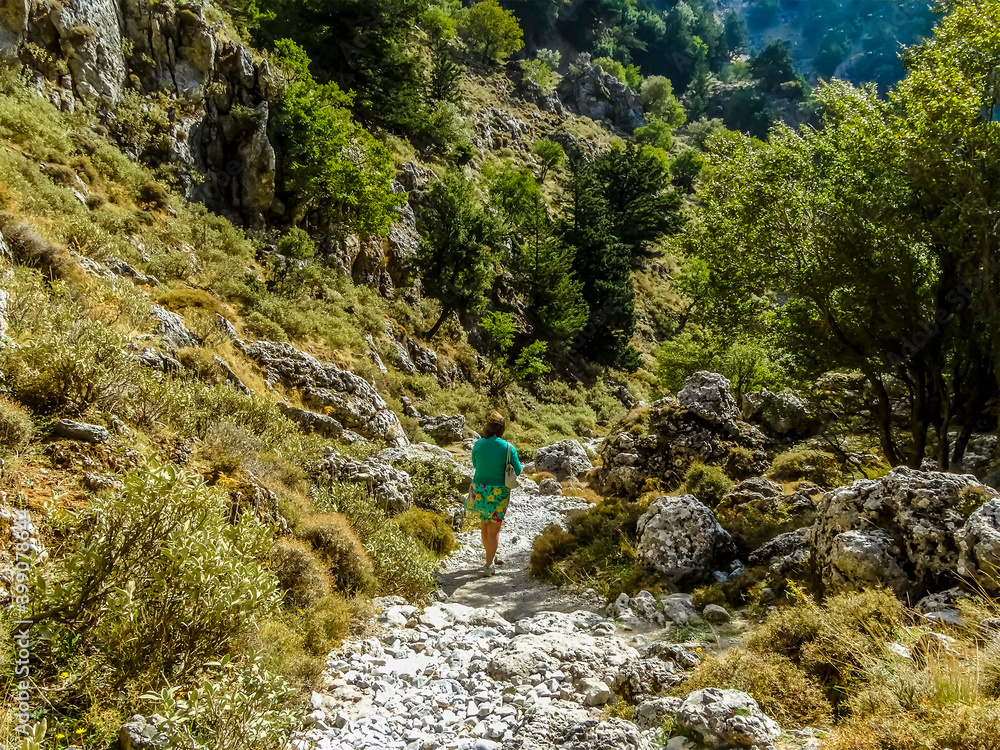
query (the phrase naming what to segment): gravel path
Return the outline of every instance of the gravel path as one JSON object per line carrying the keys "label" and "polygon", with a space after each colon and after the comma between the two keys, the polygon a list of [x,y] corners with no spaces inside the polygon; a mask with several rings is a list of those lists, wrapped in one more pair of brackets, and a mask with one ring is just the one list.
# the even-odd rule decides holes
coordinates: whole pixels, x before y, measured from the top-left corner
{"label": "gravel path", "polygon": [[485,558],[478,530],[459,534],[460,547],[446,562],[444,572],[439,575],[439,583],[448,600],[473,607],[491,607],[511,622],[543,611],[570,612],[581,609],[595,610],[603,604],[598,597],[583,599],[569,595],[530,576],[527,570],[533,540],[551,523],[562,523],[568,511],[590,507],[588,502],[578,498],[538,494],[533,482],[524,481],[525,489],[514,489],[500,539],[499,556],[505,563],[497,568],[494,577],[483,577]]}
{"label": "gravel path", "polygon": [[[600,746],[646,750],[654,730],[616,719],[600,721],[612,685],[624,674],[645,681],[645,673],[634,671],[643,660],[639,651],[617,632],[614,622],[595,612],[601,600],[575,598],[528,576],[527,565],[533,540],[548,524],[562,522],[568,510],[587,507],[586,500],[539,495],[531,482],[525,488],[514,491],[501,540],[500,553],[505,562],[493,577],[483,577],[484,558],[478,531],[460,534],[461,546],[446,562],[440,577],[443,600],[422,610],[395,596],[374,601],[379,613],[375,637],[351,640],[330,656],[323,692],[314,692],[305,730],[292,739],[293,748],[331,750],[533,750],[594,747],[594,731],[601,735]],[[655,680],[677,680],[669,654],[652,659]]]}

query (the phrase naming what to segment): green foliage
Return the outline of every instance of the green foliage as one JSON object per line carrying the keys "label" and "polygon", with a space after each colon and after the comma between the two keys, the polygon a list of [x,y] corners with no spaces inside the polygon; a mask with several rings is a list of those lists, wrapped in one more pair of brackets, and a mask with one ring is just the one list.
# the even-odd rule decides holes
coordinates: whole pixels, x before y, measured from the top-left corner
{"label": "green foliage", "polygon": [[800,99],[804,94],[804,82],[796,69],[792,58],[790,45],[786,41],[778,40],[771,43],[758,54],[751,59],[750,68],[752,74],[759,82],[764,91]]}
{"label": "green foliage", "polygon": [[432,51],[430,78],[428,86],[428,95],[432,101],[456,103],[460,96],[458,82],[462,73],[462,68],[452,59],[451,46],[444,42],[438,42],[433,46]]}
{"label": "green foliage", "polygon": [[515,15],[502,7],[497,0],[483,0],[472,5],[466,13],[460,28],[472,47],[481,53],[484,61],[502,62],[524,47],[523,32]]}
{"label": "green foliage", "polygon": [[534,542],[529,562],[530,574],[560,584],[570,582],[591,586],[613,600],[621,592],[633,594],[641,589],[658,590],[658,576],[639,562],[636,552],[637,535],[636,524],[646,507],[641,504],[608,498],[587,510],[572,512],[567,519],[567,531],[556,525],[549,526]]}
{"label": "green foliage", "polygon": [[514,383],[544,374],[550,369],[543,360],[547,347],[547,343],[538,339],[522,347],[511,364],[512,350],[516,333],[514,317],[511,313],[492,311],[485,314],[480,321],[480,326],[486,333],[491,343],[490,358],[486,374],[489,392],[492,398],[499,398]]}
{"label": "green foliage", "polygon": [[591,163],[578,153],[571,155],[568,173],[563,183],[565,206],[561,233],[564,242],[575,249],[574,269],[583,286],[583,296],[590,308],[588,323],[574,344],[578,351],[599,362],[620,364],[631,369],[637,367],[637,354],[628,343],[635,330],[634,290],[631,279],[632,259],[646,252],[654,242],[680,225],[680,195],[666,188],[667,174],[660,162],[631,143],[623,148],[613,148]]}
{"label": "green foliage", "polygon": [[0,397],[0,446],[7,450],[16,452],[24,448],[31,440],[35,433],[35,427],[30,414],[27,410],[5,397]]}
{"label": "green foliage", "polygon": [[599,57],[593,60],[593,64],[599,67],[606,73],[616,78],[621,82],[633,89],[638,89],[642,81],[642,77],[638,67],[634,65],[624,65],[619,61],[606,57]]}
{"label": "green foliage", "polygon": [[124,351],[125,339],[105,323],[88,319],[68,320],[60,317],[38,322],[40,327],[35,329],[34,339],[18,349],[6,348],[0,355],[8,386],[17,399],[37,410],[65,412],[72,415],[82,415],[94,406],[111,411],[126,400],[139,367]]}
{"label": "green foliage", "polygon": [[[582,284],[574,277],[572,250],[565,245],[556,234],[539,186],[528,170],[507,165],[491,178],[489,185],[490,201],[502,220],[512,249],[511,270],[524,303],[525,317],[534,335],[560,349],[582,328],[586,320],[587,309],[582,297]],[[552,158],[557,158],[553,150],[544,148]]]}
{"label": "green foliage", "polygon": [[86,653],[93,667],[79,674],[78,696],[120,690],[127,685],[143,690],[158,684],[164,673],[180,680],[237,646],[277,604],[275,582],[263,564],[269,550],[271,529],[258,525],[249,514],[238,525],[230,525],[224,497],[176,467],[151,465],[126,474],[122,493],[94,496],[88,508],[69,520],[74,532],[53,568],[33,582],[33,616],[39,636],[40,662],[51,673]]}
{"label": "green foliage", "polygon": [[671,161],[671,169],[672,183],[690,193],[694,192],[696,182],[702,175],[706,167],[706,160],[700,151],[695,149],[684,149]]}
{"label": "green foliage", "polygon": [[399,467],[410,475],[413,492],[413,502],[416,507],[441,514],[451,505],[464,499],[463,489],[467,487],[469,480],[456,466],[445,461],[410,461],[404,463]]}
{"label": "green foliage", "polygon": [[713,508],[720,502],[724,494],[733,486],[733,481],[718,467],[695,462],[691,466],[684,476],[684,491],[694,495],[699,501]]}
{"label": "green foliage", "polygon": [[549,172],[557,168],[564,162],[566,157],[565,152],[561,144],[546,138],[538,139],[533,145],[532,150],[533,155],[537,158],[541,167],[541,171],[539,177],[539,182],[544,183]]}
{"label": "green foliage", "polygon": [[671,125],[663,120],[654,118],[650,120],[647,125],[640,127],[635,130],[633,135],[635,142],[644,145],[648,145],[668,151],[672,149],[674,145]]}
{"label": "green foliage", "polygon": [[421,542],[415,539],[394,523],[385,523],[372,536],[368,541],[367,546],[379,584],[378,592],[382,595],[400,595],[412,600],[422,599],[437,586],[434,574],[436,563],[433,557]]}
{"label": "green foliage", "polygon": [[424,63],[416,44],[416,32],[421,15],[428,7],[426,0],[326,0],[321,3],[303,3],[296,0],[266,0],[267,9],[275,14],[273,19],[263,22],[255,36],[264,45],[273,45],[280,40],[292,39],[315,61],[313,68],[318,80],[335,82],[341,90],[354,92],[353,109],[358,118],[367,123],[375,123],[395,130],[410,131],[419,126],[424,116],[423,100],[426,78]]}
{"label": "green foliage", "polygon": [[641,88],[641,96],[644,110],[672,127],[678,127],[684,123],[685,115],[680,103],[673,93],[673,88],[670,80],[662,76],[651,76],[642,81]]}
{"label": "green foliage", "polygon": [[276,62],[287,70],[290,79],[282,94],[278,123],[284,136],[284,155],[288,189],[297,196],[296,214],[300,218],[315,210],[336,229],[351,229],[363,235],[384,235],[395,220],[395,210],[405,198],[392,192],[391,185],[394,177],[392,157],[387,148],[353,120],[349,108],[353,97],[343,93],[335,83],[318,84],[309,71],[309,61],[303,49],[290,40],[281,40],[276,45],[278,52]]}
{"label": "green foliage", "polygon": [[543,92],[547,92],[552,89],[553,83],[552,69],[548,64],[537,59],[532,60],[526,59],[521,61],[522,76],[525,80],[533,82],[541,88]]}
{"label": "green foliage", "polygon": [[769,476],[780,481],[807,480],[826,489],[832,489],[851,479],[850,475],[845,473],[834,455],[828,452],[809,449],[784,452],[775,457],[769,470]]}
{"label": "green foliage", "polygon": [[244,662],[234,662],[227,655],[215,666],[216,674],[203,676],[198,685],[180,698],[176,687],[148,693],[142,697],[154,704],[156,712],[164,717],[157,727],[166,737],[166,747],[178,750],[182,748],[194,750],[236,750],[243,747],[252,750],[267,750],[286,741],[299,722],[298,712],[290,705],[293,692],[284,679],[269,672],[264,666],[259,655],[251,652]]}
{"label": "green foliage", "polygon": [[431,185],[418,216],[422,237],[421,247],[415,260],[426,293],[440,300],[442,311],[437,321],[426,334],[432,338],[451,312],[477,312],[486,305],[486,293],[494,279],[493,263],[498,234],[495,222],[480,206],[472,183],[456,170],[450,170],[445,176]]}
{"label": "green foliage", "polygon": [[407,534],[420,542],[426,549],[439,558],[448,555],[458,546],[448,517],[444,514],[420,508],[412,507],[395,518],[393,522]]}

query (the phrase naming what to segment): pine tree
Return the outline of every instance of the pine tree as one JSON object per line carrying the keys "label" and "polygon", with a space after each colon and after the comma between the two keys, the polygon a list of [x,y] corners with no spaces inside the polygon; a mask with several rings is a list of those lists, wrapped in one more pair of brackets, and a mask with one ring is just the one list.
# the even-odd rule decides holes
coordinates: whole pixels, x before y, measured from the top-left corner
{"label": "pine tree", "polygon": [[459,98],[458,81],[462,72],[461,68],[452,58],[449,45],[446,41],[440,40],[433,46],[428,92],[430,99],[436,102],[457,102]]}
{"label": "pine tree", "polygon": [[427,333],[427,337],[433,337],[452,312],[480,312],[486,304],[486,295],[495,277],[494,265],[495,249],[499,242],[499,232],[495,222],[482,208],[476,198],[474,187],[459,170],[451,170],[440,180],[433,183],[418,218],[423,237],[416,259],[416,265],[425,291],[440,301],[442,309],[439,318]]}

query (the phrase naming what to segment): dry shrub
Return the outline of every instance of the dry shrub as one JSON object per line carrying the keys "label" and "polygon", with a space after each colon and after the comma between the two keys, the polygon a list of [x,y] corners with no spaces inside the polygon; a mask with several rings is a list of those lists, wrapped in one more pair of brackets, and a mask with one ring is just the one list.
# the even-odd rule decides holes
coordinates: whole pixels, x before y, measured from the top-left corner
{"label": "dry shrub", "polygon": [[42,238],[27,224],[19,223],[3,227],[2,233],[15,259],[23,265],[38,268],[50,279],[70,279],[80,275],[81,271],[66,249]]}
{"label": "dry shrub", "polygon": [[78,175],[73,168],[62,164],[54,163],[48,163],[43,165],[43,171],[51,180],[57,184],[65,186],[75,186],[79,179]]}
{"label": "dry shrub", "polygon": [[169,194],[165,188],[157,182],[150,180],[145,183],[139,188],[138,195],[140,205],[150,208],[162,210],[166,210],[170,205],[170,198]]}
{"label": "dry shrub", "polygon": [[182,288],[167,292],[158,296],[157,301],[161,306],[173,312],[179,313],[191,308],[208,312],[221,314],[223,310],[222,305],[219,300],[205,290],[199,289]]}
{"label": "dry shrub", "polygon": [[374,569],[370,557],[344,515],[337,513],[326,513],[308,517],[297,530],[297,536],[310,544],[332,575],[338,589],[350,592],[370,590],[373,584]]}
{"label": "dry shrub", "polygon": [[311,605],[329,595],[332,589],[332,583],[326,567],[308,545],[297,539],[279,539],[271,550],[270,563],[284,596],[286,604],[293,607],[303,608]]}
{"label": "dry shrub", "polygon": [[5,397],[0,396],[0,445],[13,451],[17,451],[25,447],[31,440],[35,432],[35,427],[29,411]]}
{"label": "dry shrub", "polygon": [[450,520],[446,515],[414,507],[412,507],[395,518],[394,522],[406,533],[420,542],[431,552],[439,557],[445,556],[454,550],[457,546],[454,533],[451,527]]}
{"label": "dry shrub", "polygon": [[867,681],[873,668],[877,668],[883,659],[893,659],[888,647],[904,624],[904,611],[901,603],[892,593],[882,588],[836,595],[820,606],[792,586],[792,592],[797,598],[796,604],[773,612],[761,627],[745,638],[747,649],[763,654],[775,652],[791,659],[826,688],[829,698],[836,706]]}
{"label": "dry shrub", "polygon": [[720,660],[709,656],[689,680],[685,681],[676,692],[683,697],[693,691],[710,687],[739,690],[751,694],[766,713],[776,719],[782,727],[797,727],[827,725],[832,722],[832,708],[824,693],[823,688],[800,667],[787,658],[774,654],[760,654],[738,649],[728,651]]}
{"label": "dry shrub", "polygon": [[862,718],[851,718],[833,733],[827,745],[832,750],[927,750],[941,748],[977,750],[1000,750],[1000,701],[985,701],[972,704],[955,704],[940,708],[932,708],[918,713],[890,712],[866,715]]}
{"label": "dry shrub", "polygon": [[177,360],[200,381],[207,382],[214,384],[221,381],[221,371],[212,354],[201,347],[185,347],[177,351]]}

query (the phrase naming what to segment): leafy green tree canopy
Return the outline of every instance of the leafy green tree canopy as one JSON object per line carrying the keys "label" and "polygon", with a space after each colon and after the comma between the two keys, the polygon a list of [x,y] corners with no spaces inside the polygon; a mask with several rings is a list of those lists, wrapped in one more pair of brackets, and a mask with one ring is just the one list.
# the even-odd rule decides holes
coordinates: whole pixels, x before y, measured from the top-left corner
{"label": "leafy green tree canopy", "polygon": [[685,114],[680,102],[673,93],[673,88],[670,80],[662,76],[649,76],[641,83],[641,96],[644,110],[671,126],[678,127],[685,122]]}
{"label": "leafy green tree canopy", "polygon": [[396,209],[405,201],[405,195],[392,192],[394,173],[392,157],[387,148],[353,120],[349,108],[353,99],[334,83],[318,84],[310,72],[310,61],[304,50],[291,40],[280,40],[276,45],[276,63],[285,70],[289,80],[283,91],[277,121],[284,142],[282,152],[285,162],[286,187],[296,196],[295,216],[298,220],[315,211],[324,222],[339,231],[353,231],[363,235],[385,235],[396,219]]}
{"label": "leafy green tree canopy", "polygon": [[432,184],[418,214],[418,225],[422,234],[422,242],[416,258],[416,264],[425,292],[440,301],[442,310],[438,319],[426,334],[432,338],[451,313],[480,312],[486,305],[486,297],[495,277],[496,248],[499,244],[500,232],[494,220],[482,208],[473,185],[460,171],[453,169]]}
{"label": "leafy green tree canopy", "polygon": [[516,16],[510,11],[506,10],[495,0],[482,0],[468,9],[462,24],[462,30],[472,47],[481,53],[485,61],[502,62],[524,47],[523,32]]}

